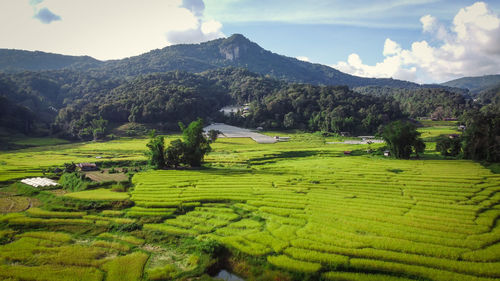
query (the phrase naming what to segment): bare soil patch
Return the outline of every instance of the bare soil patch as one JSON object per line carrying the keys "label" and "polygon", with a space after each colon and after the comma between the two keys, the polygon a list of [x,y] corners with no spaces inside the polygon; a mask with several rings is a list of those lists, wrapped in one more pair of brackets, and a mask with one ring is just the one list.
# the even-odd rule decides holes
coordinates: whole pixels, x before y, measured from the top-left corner
{"label": "bare soil patch", "polygon": [[92,180],[98,182],[103,182],[114,181],[118,182],[123,181],[127,181],[128,179],[128,175],[120,172],[121,173],[109,173],[107,169],[102,172],[100,171],[96,171],[86,172],[85,175]]}

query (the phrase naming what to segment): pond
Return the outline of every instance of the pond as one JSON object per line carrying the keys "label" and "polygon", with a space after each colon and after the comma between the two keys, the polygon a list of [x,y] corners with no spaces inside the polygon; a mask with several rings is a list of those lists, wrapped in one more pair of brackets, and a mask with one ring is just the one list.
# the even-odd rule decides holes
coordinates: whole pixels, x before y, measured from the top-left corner
{"label": "pond", "polygon": [[220,279],[226,281],[245,281],[244,279],[232,273],[231,273],[224,269],[222,269],[215,277],[215,278]]}

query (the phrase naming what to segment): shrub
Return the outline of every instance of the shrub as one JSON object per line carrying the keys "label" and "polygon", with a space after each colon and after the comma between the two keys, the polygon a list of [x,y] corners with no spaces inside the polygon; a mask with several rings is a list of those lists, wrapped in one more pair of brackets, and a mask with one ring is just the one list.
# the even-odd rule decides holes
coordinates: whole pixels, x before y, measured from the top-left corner
{"label": "shrub", "polygon": [[59,181],[59,182],[64,189],[75,192],[76,191],[78,191],[85,190],[87,187],[85,182],[79,174],[75,172],[71,173],[64,173],[61,177]]}
{"label": "shrub", "polygon": [[443,156],[458,156],[462,151],[461,143],[461,139],[459,138],[451,138],[444,136],[440,137],[439,137],[436,143],[436,151],[440,152]]}

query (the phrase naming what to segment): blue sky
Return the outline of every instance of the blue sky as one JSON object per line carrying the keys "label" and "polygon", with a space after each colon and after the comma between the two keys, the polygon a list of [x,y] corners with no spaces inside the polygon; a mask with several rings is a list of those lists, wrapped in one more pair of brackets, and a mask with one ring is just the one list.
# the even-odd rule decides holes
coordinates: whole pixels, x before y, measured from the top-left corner
{"label": "blue sky", "polygon": [[[385,59],[383,53],[385,40],[389,39],[398,43],[403,50],[409,50],[414,42],[426,41],[429,45],[437,48],[445,44],[433,34],[423,31],[421,18],[426,15],[431,15],[449,30],[453,29],[453,20],[460,10],[475,4],[478,1],[450,1],[428,0],[402,1],[368,1],[364,0],[346,1],[330,1],[316,0],[312,1],[212,0],[205,0],[206,8],[205,15],[221,22],[224,34],[242,33],[263,47],[278,53],[336,67],[339,61],[346,61],[349,55],[357,54],[365,65],[375,65]],[[479,75],[500,73],[500,67],[492,67],[485,72],[454,73],[435,78],[433,74],[398,75],[394,72],[394,77],[421,82],[441,82],[464,75]],[[490,12],[496,15],[500,14],[500,1],[484,1]],[[389,77],[383,73],[379,75],[364,75],[358,71],[349,71],[345,68],[340,70],[363,76]]]}
{"label": "blue sky", "polygon": [[441,82],[460,77],[500,73],[500,1],[430,0],[264,0],[82,0],[1,0],[0,8],[0,48],[35,50],[73,55],[89,55],[102,60],[124,58],[177,43],[196,43],[240,33],[272,52],[334,67],[342,71],[356,75],[370,77],[390,77],[420,82]]}

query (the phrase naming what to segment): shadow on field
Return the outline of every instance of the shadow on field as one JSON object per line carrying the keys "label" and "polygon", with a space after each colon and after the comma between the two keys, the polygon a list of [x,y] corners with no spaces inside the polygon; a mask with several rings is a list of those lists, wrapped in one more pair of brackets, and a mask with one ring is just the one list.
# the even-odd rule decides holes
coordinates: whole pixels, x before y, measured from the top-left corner
{"label": "shadow on field", "polygon": [[304,151],[285,151],[277,153],[269,154],[264,155],[266,156],[249,159],[251,160],[248,161],[253,165],[260,165],[272,163],[276,163],[279,159],[301,158],[315,156],[320,155],[324,155],[328,154],[328,152],[320,151],[302,150]]}
{"label": "shadow on field", "polygon": [[254,171],[248,169],[236,168],[231,168],[225,167],[221,168],[211,167],[202,167],[195,170],[201,173],[209,174],[214,175],[221,175],[225,176],[232,175],[230,176],[238,175],[252,174]]}

